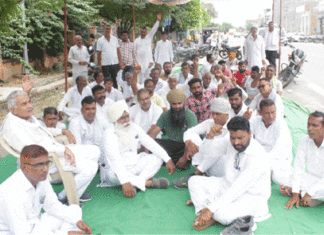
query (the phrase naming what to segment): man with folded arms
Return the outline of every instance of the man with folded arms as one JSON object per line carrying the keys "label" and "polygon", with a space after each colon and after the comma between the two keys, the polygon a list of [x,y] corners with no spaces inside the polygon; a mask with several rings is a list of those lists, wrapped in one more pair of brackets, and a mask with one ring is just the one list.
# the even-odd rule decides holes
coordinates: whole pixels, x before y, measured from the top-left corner
{"label": "man with folded arms", "polygon": [[[166,163],[166,167],[170,175],[174,174],[175,167],[171,159],[166,152],[153,139],[148,136],[142,128],[130,121],[129,113],[129,109],[125,101],[119,101],[110,106],[107,112],[110,120],[114,124],[114,128],[106,130],[104,134],[103,145],[105,156],[105,163],[101,165],[100,173],[101,179],[100,187],[108,187],[118,185],[122,185],[122,189],[125,197],[133,198],[135,195],[138,189],[144,191],[148,188],[153,188],[166,189],[169,185],[167,178],[152,178],[160,169],[164,161]],[[137,154],[137,148],[139,143],[153,153],[149,154],[144,152]]]}
{"label": "man with folded arms", "polygon": [[[82,210],[76,205],[67,206],[60,203],[52,188],[47,177],[51,163],[48,158],[48,153],[46,149],[38,145],[28,145],[22,149],[20,157],[20,169],[18,170],[4,182],[0,186],[0,234],[42,234],[46,235],[63,234],[67,234],[71,235],[75,234],[92,234],[92,229],[86,223],[82,221]],[[45,211],[42,214],[41,210]]]}
{"label": "man with folded arms", "polygon": [[255,229],[254,223],[246,220],[246,216],[253,216],[256,222],[269,218],[268,200],[271,194],[270,175],[270,162],[263,147],[257,141],[252,138],[250,129],[249,120],[243,117],[233,117],[227,125],[230,135],[219,139],[210,139],[206,138],[201,148],[201,153],[207,158],[213,158],[217,160],[221,157],[225,156],[225,161],[224,165],[225,177],[219,177],[192,176],[189,180],[188,186],[192,202],[195,207],[197,217],[194,221],[193,227],[197,230],[202,230],[218,222],[224,225],[232,225],[224,230],[221,234],[239,234],[243,232],[247,232]]}

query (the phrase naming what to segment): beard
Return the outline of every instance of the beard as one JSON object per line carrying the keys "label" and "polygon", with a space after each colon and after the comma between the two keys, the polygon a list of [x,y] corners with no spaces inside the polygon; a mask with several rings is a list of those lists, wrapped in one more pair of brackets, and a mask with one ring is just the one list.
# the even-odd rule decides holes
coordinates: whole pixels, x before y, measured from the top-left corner
{"label": "beard", "polygon": [[202,94],[202,92],[197,92],[193,93],[193,94],[195,98],[199,98]]}
{"label": "beard", "polygon": [[128,150],[132,148],[132,144],[135,137],[135,134],[132,127],[130,122],[129,122],[121,124],[120,123],[116,123],[115,126],[115,130],[119,139],[120,144],[121,142],[121,148],[124,150]]}
{"label": "beard", "polygon": [[166,70],[164,71],[166,75],[170,75],[171,74],[171,70]]}
{"label": "beard", "polygon": [[250,143],[250,140],[249,140],[246,145],[233,145],[234,149],[236,150],[240,153],[244,152],[248,147]]}
{"label": "beard", "polygon": [[180,128],[181,130],[184,126],[185,122],[185,108],[183,107],[178,110],[171,107],[171,116],[170,114],[171,122],[171,126],[175,128]]}
{"label": "beard", "polygon": [[246,70],[239,70],[242,75]]}
{"label": "beard", "polygon": [[233,106],[234,105],[231,106],[233,110],[237,110],[241,109],[241,108],[243,104],[241,102],[241,104]]}

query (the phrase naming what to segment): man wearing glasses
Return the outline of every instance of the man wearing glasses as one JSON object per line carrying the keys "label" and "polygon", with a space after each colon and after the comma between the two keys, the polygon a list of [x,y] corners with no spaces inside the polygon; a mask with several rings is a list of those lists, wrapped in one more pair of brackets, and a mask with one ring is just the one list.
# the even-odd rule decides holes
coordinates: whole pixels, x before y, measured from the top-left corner
{"label": "man wearing glasses", "polygon": [[207,136],[200,150],[204,157],[217,159],[226,155],[224,165],[225,177],[218,177],[192,176],[189,180],[189,190],[192,202],[195,207],[197,217],[194,221],[193,227],[197,230],[202,230],[218,222],[224,225],[232,225],[226,229],[220,234],[243,234],[244,231],[247,234],[256,228],[254,221],[257,222],[270,218],[267,202],[271,194],[270,175],[270,162],[263,147],[257,141],[252,138],[250,128],[249,120],[244,117],[238,116],[231,119],[227,125],[230,137],[226,136],[220,139],[211,139]]}
{"label": "man wearing glasses", "polygon": [[[78,205],[73,205],[67,206],[60,203],[51,186],[47,177],[50,166],[52,162],[48,160],[48,153],[46,149],[38,145],[29,145],[22,148],[20,159],[20,169],[18,170],[4,182],[0,186],[0,234],[46,234],[50,235],[59,234],[91,234],[92,230],[86,223],[82,221],[82,212]],[[40,212],[43,208],[44,213]]]}

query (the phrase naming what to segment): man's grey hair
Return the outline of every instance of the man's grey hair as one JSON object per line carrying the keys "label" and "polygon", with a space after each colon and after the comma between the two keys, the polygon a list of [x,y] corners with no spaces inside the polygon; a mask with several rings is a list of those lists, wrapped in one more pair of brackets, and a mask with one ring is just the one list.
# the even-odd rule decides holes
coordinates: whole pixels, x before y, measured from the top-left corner
{"label": "man's grey hair", "polygon": [[77,35],[76,34],[75,39],[80,38],[82,39],[82,36],[81,35]]}
{"label": "man's grey hair", "polygon": [[125,74],[125,78],[131,75],[133,76],[133,73],[129,72],[126,72]]}
{"label": "man's grey hair", "polygon": [[214,70],[216,68],[222,69],[222,66],[218,64],[213,66]]}
{"label": "man's grey hair", "polygon": [[203,77],[203,78],[207,77],[205,76],[208,75],[212,76],[213,75],[209,72],[206,72]]}
{"label": "man's grey hair", "polygon": [[7,103],[9,111],[11,108],[15,108],[17,107],[16,104],[15,98],[22,95],[28,95],[27,93],[21,90],[17,90],[12,92],[8,95],[7,99]]}

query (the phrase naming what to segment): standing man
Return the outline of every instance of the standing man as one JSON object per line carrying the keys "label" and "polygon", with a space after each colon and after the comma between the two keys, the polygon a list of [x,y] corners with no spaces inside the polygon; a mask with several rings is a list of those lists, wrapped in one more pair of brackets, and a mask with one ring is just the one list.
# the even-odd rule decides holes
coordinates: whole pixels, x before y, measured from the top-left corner
{"label": "standing man", "polygon": [[104,28],[104,36],[99,39],[97,43],[97,50],[98,62],[99,70],[103,72],[104,76],[105,77],[109,77],[110,75],[113,80],[115,89],[116,88],[118,88],[117,82],[116,80],[117,74],[120,68],[119,66],[122,65],[122,60],[120,48],[118,41],[116,37],[110,35],[111,31],[111,26],[109,25],[105,25]]}
{"label": "standing man", "polygon": [[249,71],[253,66],[257,66],[260,68],[264,66],[266,62],[265,61],[265,48],[264,41],[261,35],[257,35],[257,31],[258,31],[257,27],[253,26],[251,29],[251,33],[250,34],[245,41],[244,46],[245,44],[245,61],[248,66]]}
{"label": "standing man", "polygon": [[155,57],[155,62],[160,64],[164,66],[164,63],[167,62],[172,62],[173,64],[173,51],[172,44],[168,39],[167,41],[168,36],[167,32],[163,31],[161,34],[161,39],[163,40],[158,41],[156,45],[154,57]]}
{"label": "standing man", "polygon": [[159,26],[159,23],[162,17],[163,16],[160,12],[157,16],[157,20],[152,29],[150,33],[147,36],[147,31],[146,27],[142,27],[140,31],[140,37],[135,40],[134,44],[136,53],[137,53],[137,60],[142,69],[141,72],[139,81],[141,85],[144,81],[144,74],[150,62],[153,62],[153,59],[151,46],[153,37],[155,34]]}
{"label": "standing man", "polygon": [[82,37],[78,34],[75,38],[76,45],[70,48],[68,60],[73,66],[72,72],[74,80],[74,84],[76,84],[76,81],[75,81],[78,76],[82,76],[86,78],[87,82],[88,80],[88,66],[87,66],[90,60],[90,56],[86,47],[82,45]]}
{"label": "standing man", "polygon": [[[274,23],[271,20],[268,25],[268,29],[266,29],[262,32],[258,33],[264,38],[265,44],[265,48],[266,58],[269,62],[271,64],[275,67],[276,67],[276,64],[277,52],[279,49],[280,31],[279,29],[275,29]],[[281,29],[281,37],[285,37],[285,33],[286,34],[284,29],[280,27]]]}

